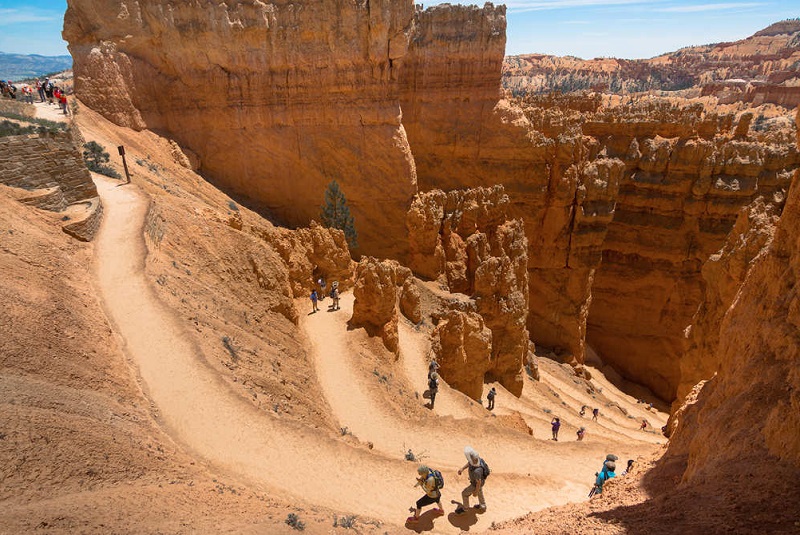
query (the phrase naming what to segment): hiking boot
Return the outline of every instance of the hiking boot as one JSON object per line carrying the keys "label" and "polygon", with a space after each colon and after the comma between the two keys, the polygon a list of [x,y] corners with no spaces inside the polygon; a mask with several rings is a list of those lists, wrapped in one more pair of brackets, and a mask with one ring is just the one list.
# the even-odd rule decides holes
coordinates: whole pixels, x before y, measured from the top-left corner
{"label": "hiking boot", "polygon": [[419,521],[419,517],[413,516],[411,516],[407,518],[406,522],[409,523],[415,523]]}
{"label": "hiking boot", "polygon": [[434,514],[438,516],[444,515],[444,509],[434,508],[433,511]]}
{"label": "hiking boot", "polygon": [[479,504],[474,506],[473,505],[473,509],[480,512],[485,512],[487,506]]}
{"label": "hiking boot", "polygon": [[466,512],[465,509],[460,506],[458,506],[455,510],[455,514],[457,515],[461,515],[465,513]]}

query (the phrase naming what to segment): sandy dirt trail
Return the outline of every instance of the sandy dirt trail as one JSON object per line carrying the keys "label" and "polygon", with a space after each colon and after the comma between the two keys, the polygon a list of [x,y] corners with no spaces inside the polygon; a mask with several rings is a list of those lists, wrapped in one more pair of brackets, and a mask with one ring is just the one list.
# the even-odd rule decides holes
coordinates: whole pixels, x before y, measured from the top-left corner
{"label": "sandy dirt trail", "polygon": [[[311,342],[318,378],[335,416],[362,440],[376,443],[374,452],[351,446],[293,422],[283,421],[254,407],[227,386],[207,364],[175,315],[158,300],[145,276],[144,265],[147,252],[142,231],[149,200],[134,186],[121,186],[115,181],[98,176],[94,177],[105,208],[104,222],[96,243],[95,280],[105,308],[142,383],[144,391],[156,407],[159,421],[175,440],[219,472],[228,473],[276,496],[295,497],[303,503],[327,507],[339,512],[366,515],[396,525],[406,517],[406,510],[422,493],[413,487],[415,464],[402,461],[403,445],[429,451],[429,462],[443,469],[447,481],[444,500],[458,499],[467,477],[454,474],[463,461],[463,446],[470,443],[489,460],[494,470],[486,489],[489,510],[481,516],[439,518],[432,528],[437,532],[457,532],[477,522],[478,528],[552,505],[583,498],[604,445],[582,449],[565,443],[559,452],[549,444],[505,431],[492,432],[479,420],[441,418],[442,425],[432,427],[420,421],[399,419],[373,399],[365,381],[371,380],[350,360],[356,354],[348,345],[346,322],[352,311],[352,295],[342,295],[342,311],[305,316],[300,324]],[[420,341],[405,331],[404,351],[407,362],[401,366],[415,373],[425,369],[424,355],[416,355]],[[468,414],[471,408],[453,392],[445,396],[450,414]]]}
{"label": "sandy dirt trail", "polygon": [[[568,441],[556,443],[537,440],[494,424],[488,412],[476,417],[476,407],[465,396],[444,386],[437,397],[436,410],[428,417],[398,417],[369,387],[377,381],[368,368],[356,362],[358,349],[352,341],[358,337],[348,336],[347,320],[352,316],[353,295],[345,292],[341,298],[341,310],[329,313],[323,303],[320,312],[302,316],[300,324],[310,340],[318,379],[335,418],[361,440],[374,443],[375,448],[388,456],[399,455],[408,448],[427,454],[425,461],[444,471],[450,482],[452,497],[457,497],[466,480],[464,476],[457,477],[454,472],[465,462],[462,453],[465,445],[472,445],[486,458],[493,470],[491,482],[487,486],[487,500],[491,504],[484,518],[494,520],[516,516],[515,509],[537,510],[561,502],[583,500],[595,473],[612,444],[621,455],[631,455],[651,448],[647,444],[621,445],[628,437],[618,436],[617,441],[585,442]],[[399,330],[401,358],[394,371],[407,375],[406,380],[420,391],[425,389],[427,370],[425,336],[402,322]],[[530,412],[541,410],[505,392],[505,397]],[[298,308],[308,307],[307,300],[298,300]]]}
{"label": "sandy dirt trail", "polygon": [[[139,372],[145,392],[157,408],[160,421],[175,439],[218,470],[222,469],[277,495],[296,496],[304,502],[322,505],[336,510],[385,518],[400,518],[413,480],[413,472],[407,463],[382,458],[323,437],[311,430],[276,420],[243,400],[216,376],[173,315],[154,295],[144,275],[145,244],[142,230],[149,201],[133,186],[121,186],[115,181],[95,176],[95,181],[104,204],[105,216],[96,244],[96,279],[107,313],[123,341],[126,353]],[[373,479],[359,476],[366,473],[381,474]]]}

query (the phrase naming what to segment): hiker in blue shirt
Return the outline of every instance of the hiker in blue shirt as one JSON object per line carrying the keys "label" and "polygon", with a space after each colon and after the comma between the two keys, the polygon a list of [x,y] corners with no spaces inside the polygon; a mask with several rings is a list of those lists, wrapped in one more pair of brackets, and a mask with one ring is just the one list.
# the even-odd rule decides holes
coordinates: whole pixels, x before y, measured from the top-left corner
{"label": "hiker in blue shirt", "polygon": [[616,466],[613,461],[607,461],[604,465],[604,470],[599,473],[596,479],[595,485],[596,489],[595,494],[601,494],[603,485],[607,480],[615,477],[616,476],[615,472]]}

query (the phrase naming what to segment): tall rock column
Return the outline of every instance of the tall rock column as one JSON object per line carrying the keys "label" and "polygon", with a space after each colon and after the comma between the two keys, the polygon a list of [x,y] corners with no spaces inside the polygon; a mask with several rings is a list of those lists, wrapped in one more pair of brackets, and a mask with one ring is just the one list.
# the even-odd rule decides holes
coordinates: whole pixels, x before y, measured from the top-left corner
{"label": "tall rock column", "polygon": [[[407,220],[412,271],[426,277],[440,280],[452,292],[468,295],[474,300],[477,312],[491,332],[489,353],[479,357],[478,343],[458,351],[472,365],[471,375],[467,377],[462,373],[454,373],[454,385],[462,385],[466,394],[474,397],[476,376],[481,380],[498,381],[516,396],[521,394],[523,385],[521,371],[528,353],[529,340],[526,325],[528,309],[527,244],[522,221],[508,217],[509,199],[502,186],[444,193],[438,190],[420,194],[413,201]],[[453,351],[453,340],[475,340],[463,333],[467,326],[472,326],[468,332],[482,332],[483,326],[466,317],[448,318],[448,326],[433,331],[434,347],[440,347],[442,351]],[[442,365],[443,378],[449,382],[448,368]],[[445,355],[447,361],[460,359]]]}

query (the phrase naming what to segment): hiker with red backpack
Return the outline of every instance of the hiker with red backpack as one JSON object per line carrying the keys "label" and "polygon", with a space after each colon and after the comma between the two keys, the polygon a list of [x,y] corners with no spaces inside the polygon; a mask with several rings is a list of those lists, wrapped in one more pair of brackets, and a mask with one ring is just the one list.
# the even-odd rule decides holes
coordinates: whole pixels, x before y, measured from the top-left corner
{"label": "hiker with red backpack", "polygon": [[455,514],[464,514],[469,507],[470,496],[478,497],[479,503],[473,507],[478,511],[482,512],[486,512],[486,505],[483,490],[486,479],[490,473],[489,467],[485,462],[472,447],[468,446],[463,450],[468,462],[458,472],[459,476],[464,470],[468,470],[470,485],[465,488],[462,492],[462,503],[455,510]]}
{"label": "hiker with red backpack", "polygon": [[433,509],[434,514],[438,516],[443,515],[444,511],[441,504],[441,489],[444,485],[443,477],[440,471],[432,469],[425,465],[421,465],[417,468],[418,476],[415,486],[421,486],[425,494],[416,502],[415,507],[411,507],[409,511],[413,512],[413,516],[407,518],[407,523],[414,523],[419,521],[421,509],[427,505],[436,504],[437,508]]}

